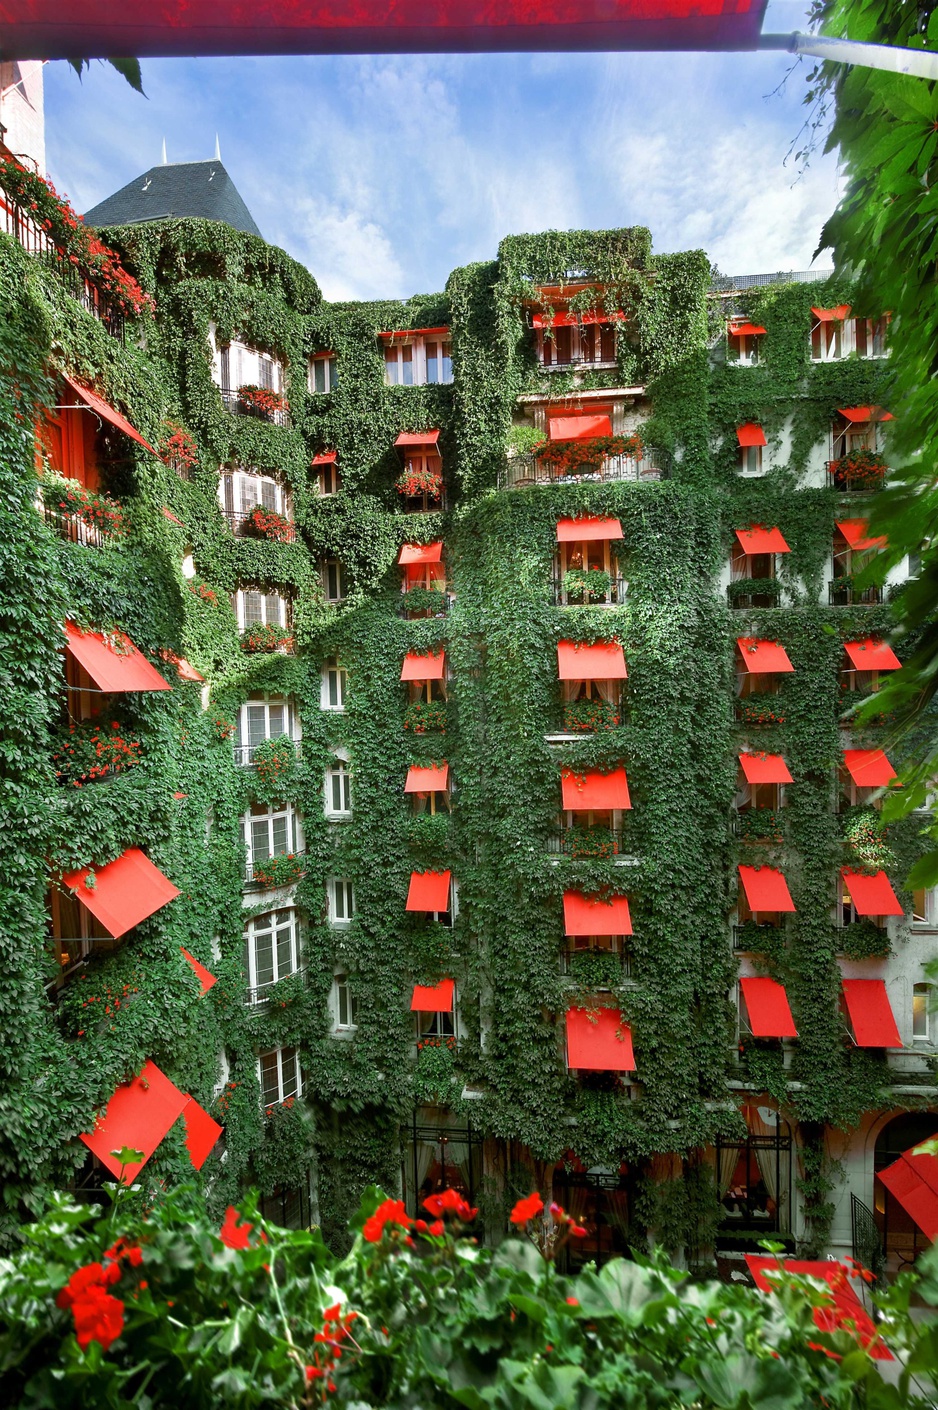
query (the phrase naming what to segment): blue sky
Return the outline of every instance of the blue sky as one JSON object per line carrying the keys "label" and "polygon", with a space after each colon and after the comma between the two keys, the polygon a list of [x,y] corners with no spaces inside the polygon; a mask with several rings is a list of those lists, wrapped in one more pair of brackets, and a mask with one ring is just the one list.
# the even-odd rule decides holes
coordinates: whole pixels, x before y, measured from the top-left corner
{"label": "blue sky", "polygon": [[[266,238],[308,265],[329,298],[399,297],[441,289],[452,267],[493,256],[502,235],[550,229],[648,224],[657,251],[703,247],[726,274],[808,268],[822,223],[837,202],[838,180],[834,156],[815,157],[802,178],[786,154],[804,119],[805,68],[795,70],[780,95],[770,96],[792,63],[787,54],[499,55],[143,60],[145,100],[109,69],[96,64],[80,83],[63,62],[45,66],[47,158],[51,178],[81,212],[159,161],[164,136],[170,162],[211,158],[217,130],[224,162]],[[800,6],[779,1],[767,30],[798,27]]]}

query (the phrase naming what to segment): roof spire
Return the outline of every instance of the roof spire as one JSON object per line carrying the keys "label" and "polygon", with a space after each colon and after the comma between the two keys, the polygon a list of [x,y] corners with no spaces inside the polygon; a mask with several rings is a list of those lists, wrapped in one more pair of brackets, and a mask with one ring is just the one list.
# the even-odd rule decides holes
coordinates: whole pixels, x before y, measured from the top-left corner
{"label": "roof spire", "polygon": [[167,163],[167,156],[166,141],[164,136],[162,143],[162,160],[161,164],[165,165],[169,163]]}
{"label": "roof spire", "polygon": [[221,162],[219,137],[216,131],[215,140],[215,160]]}

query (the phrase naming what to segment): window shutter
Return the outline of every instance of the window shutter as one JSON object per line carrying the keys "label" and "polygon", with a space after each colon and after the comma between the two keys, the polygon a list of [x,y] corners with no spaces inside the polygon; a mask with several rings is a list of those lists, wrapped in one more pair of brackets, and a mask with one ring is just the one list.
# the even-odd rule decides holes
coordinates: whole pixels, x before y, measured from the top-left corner
{"label": "window shutter", "polygon": [[232,475],[226,475],[222,476],[223,502],[225,512],[230,515],[234,515],[234,484]]}
{"label": "window shutter", "polygon": [[224,391],[231,391],[231,379],[230,372],[231,368],[230,347],[228,344],[221,348],[220,357],[220,374],[221,386]]}

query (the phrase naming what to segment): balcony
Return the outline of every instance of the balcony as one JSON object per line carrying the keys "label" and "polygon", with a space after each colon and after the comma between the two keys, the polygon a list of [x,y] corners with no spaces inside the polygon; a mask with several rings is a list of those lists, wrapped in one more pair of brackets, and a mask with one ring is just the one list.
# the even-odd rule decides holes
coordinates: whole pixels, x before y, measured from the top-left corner
{"label": "balcony", "polygon": [[727,597],[729,606],[734,609],[757,608],[768,608],[778,606],[781,593],[781,583],[774,578],[747,579],[737,579],[727,585]]}
{"label": "balcony", "polygon": [[783,819],[781,813],[772,808],[757,807],[738,812],[733,816],[733,833],[744,843],[777,844],[783,842]]}
{"label": "balcony", "polygon": [[827,462],[827,484],[841,493],[866,493],[882,490],[886,482],[887,466],[882,456],[872,452],[852,452],[839,458]]}
{"label": "balcony", "polygon": [[99,526],[85,522],[77,513],[70,513],[48,504],[40,503],[38,507],[45,523],[62,539],[68,542],[96,548],[110,547],[115,539],[113,533],[102,530]]}
{"label": "balcony", "polygon": [[641,459],[626,455],[614,455],[603,457],[588,469],[576,474],[558,475],[554,467],[543,462],[533,455],[517,454],[511,457],[499,475],[498,487],[502,490],[520,489],[539,484],[569,485],[582,483],[623,482],[654,483],[670,477],[671,458],[666,452],[646,447]]}
{"label": "balcony", "polygon": [[784,940],[784,932],[781,927],[769,924],[759,924],[753,921],[749,921],[732,925],[733,951],[743,953],[758,953],[763,954],[776,952]]}
{"label": "balcony", "polygon": [[294,852],[281,854],[265,858],[249,858],[244,862],[243,879],[243,890],[265,890],[285,888],[294,884],[302,878],[305,872],[305,849]]}
{"label": "balcony", "polygon": [[561,953],[561,971],[564,976],[581,982],[591,989],[615,988],[632,977],[632,957],[629,948],[607,949],[597,946],[588,948],[565,948]]}
{"label": "balcony", "polygon": [[[233,749],[234,762],[238,767],[251,768],[255,766],[255,755],[257,750],[269,744],[271,740],[263,740],[253,745],[249,744],[245,745],[234,744]],[[298,760],[302,758],[302,742],[297,738],[292,739],[294,757]]]}
{"label": "balcony", "polygon": [[49,235],[6,193],[0,193],[0,230],[15,240],[26,252],[39,260],[55,273],[56,282],[84,308],[99,320],[111,336],[124,341],[125,331],[124,315],[56,245]]}
{"label": "balcony", "polygon": [[628,854],[627,839],[627,828],[615,828],[594,825],[587,826],[557,827],[549,834],[547,848],[549,854],[569,857],[573,859],[605,859]]}
{"label": "balcony", "polygon": [[628,583],[619,575],[614,576],[602,570],[570,570],[562,576],[555,568],[552,583],[554,605],[566,606],[601,605],[614,606],[623,604],[626,599]]}
{"label": "balcony", "polygon": [[401,593],[398,615],[409,620],[437,617],[442,618],[449,612],[452,600],[452,594],[444,590],[442,583],[439,589],[430,589],[423,587],[414,587],[407,591]]}
{"label": "balcony", "polygon": [[[238,512],[227,510],[222,511],[223,517],[231,533],[236,536],[250,537],[273,542],[294,542],[296,538],[296,530],[292,520],[276,511],[266,509],[264,505],[256,505],[250,510]],[[260,524],[255,517],[257,511],[261,511],[262,519]]]}
{"label": "balcony", "polygon": [[269,409],[242,399],[242,389],[236,389],[221,387],[219,391],[225,410],[231,414],[250,417],[283,427],[289,427],[289,414],[283,397],[276,393],[271,392],[269,396],[285,403],[281,406],[273,406]]}
{"label": "balcony", "polygon": [[880,605],[884,601],[882,585],[873,585],[862,588],[855,587],[852,576],[847,575],[830,581],[828,587],[829,606]]}
{"label": "balcony", "polygon": [[786,717],[784,703],[777,694],[764,693],[735,699],[735,721],[748,727],[767,726],[784,723]]}
{"label": "balcony", "polygon": [[305,967],[300,967],[289,974],[281,975],[278,980],[272,980],[265,984],[251,988],[245,989],[244,1004],[249,1007],[257,1007],[268,1003],[280,983],[289,979],[298,980],[304,989],[308,987],[308,973]]}

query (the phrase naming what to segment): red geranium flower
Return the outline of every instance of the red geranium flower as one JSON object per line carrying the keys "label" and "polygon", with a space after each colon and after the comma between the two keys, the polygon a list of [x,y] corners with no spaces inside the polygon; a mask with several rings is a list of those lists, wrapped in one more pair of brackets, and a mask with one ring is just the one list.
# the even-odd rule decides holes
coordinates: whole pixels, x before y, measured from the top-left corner
{"label": "red geranium flower", "polygon": [[381,1241],[386,1225],[398,1226],[410,1232],[412,1222],[406,1211],[403,1201],[388,1199],[382,1203],[366,1221],[363,1227],[363,1236],[366,1241],[376,1243]]}
{"label": "red geranium flower", "polygon": [[544,1204],[540,1194],[535,1192],[516,1203],[509,1217],[511,1223],[517,1225],[523,1225],[543,1212]]}
{"label": "red geranium flower", "polygon": [[463,1222],[468,1222],[476,1217],[478,1210],[469,1206],[455,1189],[447,1189],[439,1193],[432,1195],[422,1205],[434,1218],[438,1219],[446,1212],[452,1213]]}
{"label": "red geranium flower", "polygon": [[254,1226],[246,1221],[239,1225],[240,1214],[234,1206],[229,1206],[226,1211],[225,1219],[220,1231],[221,1241],[228,1247],[235,1249],[249,1249],[249,1234]]}

